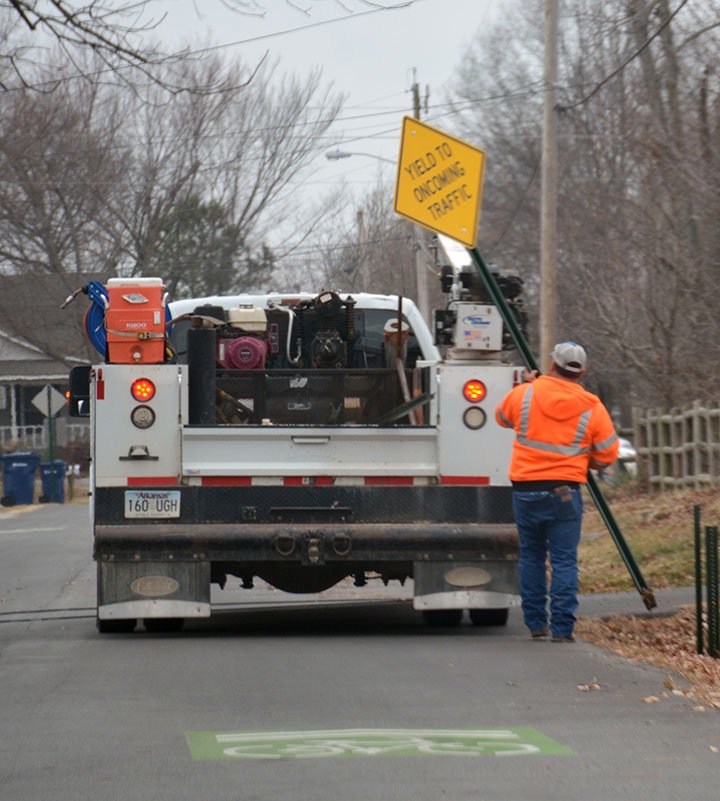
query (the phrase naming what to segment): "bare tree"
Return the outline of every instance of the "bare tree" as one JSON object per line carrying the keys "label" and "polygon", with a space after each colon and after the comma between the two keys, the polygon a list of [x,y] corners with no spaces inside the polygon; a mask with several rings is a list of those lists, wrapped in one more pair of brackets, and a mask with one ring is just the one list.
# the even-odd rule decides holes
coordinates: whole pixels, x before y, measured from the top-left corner
{"label": "bare tree", "polygon": [[193,83],[191,79],[198,73],[184,69],[186,63],[202,61],[206,54],[203,48],[191,52],[188,48],[168,53],[158,42],[158,27],[165,15],[153,15],[153,0],[93,0],[89,2],[72,2],[68,0],[0,0],[0,91],[31,89],[41,92],[53,92],[60,85],[80,78],[89,83],[118,85],[141,89],[149,84],[159,86],[168,94],[183,93],[212,94],[223,91],[224,86],[208,83]]}
{"label": "bare tree", "polygon": [[[560,141],[561,160],[559,270],[560,335],[582,338],[589,343],[596,380],[613,387],[617,397],[670,404],[720,389],[720,379],[704,367],[719,355],[720,326],[707,301],[718,267],[717,215],[718,95],[707,79],[716,69],[718,2],[714,0],[699,10],[665,0],[614,0],[601,6],[588,0],[575,3],[563,17]],[[474,46],[457,86],[455,104],[462,112],[465,133],[488,149],[490,169],[485,194],[484,244],[499,260],[516,259],[534,273],[536,260],[537,214],[538,92],[540,44],[529,31],[538,10],[521,5],[505,38],[493,30]],[[495,105],[482,98],[503,96]]]}
{"label": "bare tree", "polygon": [[362,292],[400,294],[414,299],[417,295],[417,287],[415,267],[415,238],[412,226],[394,213],[392,206],[392,187],[378,179],[378,183],[363,195],[355,196],[345,187],[341,187],[331,196],[322,199],[322,206],[331,212],[333,218],[313,236],[309,237],[304,247],[279,263],[296,279],[290,287],[297,290],[331,288],[346,292]]}
{"label": "bare tree", "polygon": [[[717,358],[718,323],[707,307],[707,293],[717,268],[718,250],[707,238],[711,228],[704,210],[717,204],[713,178],[712,148],[703,148],[701,138],[703,112],[698,103],[708,64],[706,54],[716,52],[717,46],[707,47],[715,34],[715,24],[705,24],[717,14],[717,6],[706,19],[674,17],[668,2],[618,2],[606,24],[614,23],[621,50],[637,57],[618,78],[604,85],[605,103],[588,103],[569,111],[571,127],[593,133],[592,162],[585,158],[590,214],[568,217],[570,237],[566,240],[566,256],[572,256],[580,288],[598,299],[598,282],[605,285],[605,302],[598,317],[599,331],[606,334],[602,354],[613,364],[623,364],[648,386],[657,401],[670,405],[703,393],[716,392],[720,383],[699,364]],[[607,74],[619,50],[607,48],[601,69]],[[567,63],[577,75],[581,58]],[[570,164],[582,163],[581,154],[574,152]],[[618,328],[622,322],[631,322],[630,328]]]}
{"label": "bare tree", "polygon": [[[120,180],[122,165],[112,147],[117,131],[114,100],[89,83],[63,86],[54,94],[12,93],[4,97],[4,113],[0,121],[0,256],[3,278],[0,307],[4,330],[21,336],[50,354],[61,357],[71,336],[56,337],[58,329],[38,323],[50,321],[41,309],[58,306],[61,300],[92,274],[114,274],[117,255],[112,237],[107,235],[109,217],[104,198],[111,187]],[[79,331],[80,305],[64,316],[62,326]]]}
{"label": "bare tree", "polygon": [[[106,0],[78,3],[67,0],[1,0],[0,17],[3,26],[0,35],[0,61],[4,66],[5,77],[0,86],[4,90],[21,87],[50,90],[66,79],[81,74],[96,78],[110,74],[125,78],[127,69],[138,70],[148,76],[152,75],[152,66],[160,55],[145,43],[145,38],[157,24],[146,13],[147,2],[112,2]],[[46,51],[54,45],[60,51],[64,66],[58,75],[58,61],[48,65]],[[95,55],[95,66],[90,71],[82,55],[89,52]]]}
{"label": "bare tree", "polygon": [[220,0],[226,7],[240,14],[258,17],[265,17],[273,11],[273,7],[282,6],[284,8],[288,7],[305,16],[311,16],[313,12],[321,8],[330,6],[349,14],[365,11],[379,11],[396,9],[410,6],[414,4],[416,0],[304,0],[296,2],[292,0]]}
{"label": "bare tree", "polygon": [[89,85],[65,88],[51,95],[13,94],[5,98],[3,115],[0,121],[0,162],[4,179],[0,184],[0,259],[6,271],[39,274],[71,275],[114,266],[113,248],[103,229],[107,215],[101,196],[120,178],[122,166],[111,146],[118,132],[113,100]]}
{"label": "bare tree", "polygon": [[[165,52],[157,42],[156,30],[165,15],[155,15],[152,0],[0,0],[0,90],[31,88],[50,92],[60,83],[80,77],[95,82],[119,82],[131,85],[154,82],[171,92],[190,91],[200,93],[217,92],[221,87],[184,83],[176,65],[196,57],[187,50],[175,53]],[[416,0],[306,0],[301,3],[281,0],[212,0],[216,5],[246,16],[264,17],[271,15],[277,6],[292,10],[300,17],[310,17],[321,8],[330,6],[345,14],[372,14],[413,5]],[[46,51],[55,45],[56,55],[50,60]],[[92,67],[87,64],[86,54],[93,54]]]}
{"label": "bare tree", "polygon": [[[246,70],[210,60],[183,64],[189,80],[215,82],[224,88],[220,93],[169,95],[156,83],[142,91],[72,81],[47,94],[27,90],[5,94],[0,133],[0,267],[5,283],[24,284],[38,302],[17,304],[17,293],[0,297],[3,326],[56,356],[67,341],[58,342],[32,312],[47,297],[54,306],[90,278],[123,275],[161,275],[178,296],[264,287],[276,260],[266,242],[270,231],[280,243],[284,232],[310,231],[322,212],[321,208],[305,209],[293,200],[289,188],[308,169],[318,144],[340,108],[340,99],[313,74],[305,80],[276,78],[269,66],[257,73],[258,81],[244,87]],[[65,314],[76,327],[83,303]]]}
{"label": "bare tree", "polygon": [[[224,270],[225,288],[247,288],[248,265],[269,264],[263,244],[271,233],[282,249],[283,233],[289,239],[298,228],[311,229],[319,213],[293,201],[292,188],[307,170],[341,106],[341,98],[321,83],[319,72],[302,79],[276,75],[276,68],[263,64],[250,85],[245,85],[246,72],[239,66],[225,68],[215,59],[200,64],[189,62],[184,67],[190,73],[199,71],[224,89],[215,95],[178,94],[164,102],[140,102],[136,96],[126,96],[123,152],[124,176],[108,199],[114,221],[112,230],[122,254],[119,267],[130,274],[161,273],[170,284],[190,292],[190,278],[200,271],[213,272],[215,286]],[[192,255],[178,251],[183,240],[172,233],[181,231],[183,221],[197,223],[198,206],[193,198],[221,210],[226,234],[231,233],[237,249],[233,259],[223,267],[197,261],[212,258],[210,253]],[[157,101],[162,89],[150,88],[149,96]],[[205,82],[201,74],[191,79]]]}

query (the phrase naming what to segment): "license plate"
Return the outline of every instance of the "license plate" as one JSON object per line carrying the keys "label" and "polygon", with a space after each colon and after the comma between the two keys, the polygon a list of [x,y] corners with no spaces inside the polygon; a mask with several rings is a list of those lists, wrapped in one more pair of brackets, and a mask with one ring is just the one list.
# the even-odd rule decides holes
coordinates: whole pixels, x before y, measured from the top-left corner
{"label": "license plate", "polygon": [[125,507],[124,514],[125,518],[178,518],[180,514],[180,491],[142,490],[136,491],[125,491]]}

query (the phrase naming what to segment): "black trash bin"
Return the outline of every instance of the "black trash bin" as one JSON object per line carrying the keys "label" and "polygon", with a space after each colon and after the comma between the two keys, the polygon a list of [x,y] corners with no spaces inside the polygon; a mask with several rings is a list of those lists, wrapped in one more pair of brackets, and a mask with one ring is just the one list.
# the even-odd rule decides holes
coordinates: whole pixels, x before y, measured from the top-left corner
{"label": "black trash bin", "polygon": [[39,462],[39,455],[31,452],[16,452],[2,455],[3,475],[3,496],[0,500],[3,506],[26,505],[32,504],[34,499],[34,492],[35,476]]}
{"label": "black trash bin", "polygon": [[64,503],[64,479],[66,467],[66,463],[61,460],[55,460],[51,462],[45,462],[40,464],[40,469],[42,481],[42,494],[39,499],[40,503]]}

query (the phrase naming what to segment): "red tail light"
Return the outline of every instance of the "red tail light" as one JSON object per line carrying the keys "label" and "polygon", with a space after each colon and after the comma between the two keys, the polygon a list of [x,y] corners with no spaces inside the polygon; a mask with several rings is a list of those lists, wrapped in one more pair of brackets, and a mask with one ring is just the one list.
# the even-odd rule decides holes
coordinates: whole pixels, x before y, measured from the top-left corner
{"label": "red tail light", "polygon": [[145,402],[149,401],[154,397],[155,391],[155,385],[151,380],[144,378],[140,378],[133,381],[131,388],[132,397],[139,402]]}
{"label": "red tail light", "polygon": [[472,403],[476,403],[481,401],[485,398],[487,391],[483,382],[479,380],[474,379],[466,382],[463,388],[463,393],[466,400]]}

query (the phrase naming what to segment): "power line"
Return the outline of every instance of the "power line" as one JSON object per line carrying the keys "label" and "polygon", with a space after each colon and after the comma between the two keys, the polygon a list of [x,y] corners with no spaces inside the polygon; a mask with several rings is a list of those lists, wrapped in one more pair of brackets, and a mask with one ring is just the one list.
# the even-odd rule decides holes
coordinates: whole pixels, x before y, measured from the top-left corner
{"label": "power line", "polygon": [[588,94],[578,101],[573,104],[558,106],[557,111],[562,112],[576,108],[588,102],[593,96],[599,92],[602,87],[621,72],[651,44],[654,40],[670,23],[684,6],[687,4],[688,0],[681,0],[679,5],[658,28],[642,45],[617,68],[598,83]]}
{"label": "power line", "polygon": [[327,20],[323,20],[271,33],[256,36],[217,45],[213,45],[183,54],[181,55],[202,55],[220,50],[280,37],[285,35],[338,23],[384,12],[402,10],[415,4],[419,0],[407,0],[403,3],[395,6],[374,8],[370,10],[342,17],[337,17]]}
{"label": "power line", "polygon": [[[403,114],[407,112],[407,108],[397,108],[392,110],[324,119],[300,120],[283,125],[256,127],[240,130],[232,129],[203,134],[196,137],[185,136],[165,137],[162,142],[177,144],[193,140],[204,141],[230,137],[241,137],[251,134],[270,133],[318,125],[327,125]],[[507,92],[462,101],[458,103],[453,102],[433,104],[429,106],[430,111],[448,108],[450,110],[440,113],[431,113],[425,118],[429,121],[438,120],[470,109],[486,103],[532,96],[543,89],[534,87],[540,82],[534,82],[523,88]],[[398,134],[397,127],[383,129],[372,134],[357,135],[340,139],[339,143],[345,144],[364,139],[376,139],[389,134]],[[132,149],[133,145],[125,143],[108,145],[112,150]],[[337,143],[335,138],[326,133],[319,135],[328,143]],[[140,142],[141,147],[161,140],[150,137]],[[318,151],[327,145],[318,144]]]}
{"label": "power line", "polygon": [[352,20],[389,11],[395,11],[404,9],[413,5],[421,0],[406,0],[403,4],[387,7],[380,7],[346,16],[323,20],[282,30],[221,44],[208,46],[194,50],[184,50],[155,60],[149,59],[144,64],[123,64],[89,72],[79,72],[70,76],[9,88],[5,91],[15,91],[30,88],[39,90],[43,87],[53,87],[80,78],[95,79],[108,74],[114,74],[132,68],[145,68],[178,62],[189,57],[195,57],[243,45],[255,43],[303,31]]}

